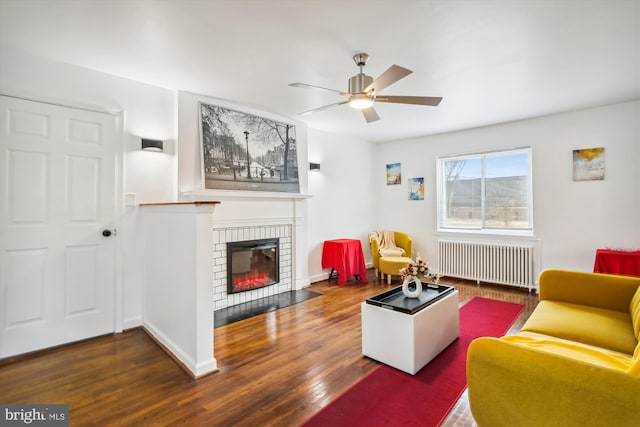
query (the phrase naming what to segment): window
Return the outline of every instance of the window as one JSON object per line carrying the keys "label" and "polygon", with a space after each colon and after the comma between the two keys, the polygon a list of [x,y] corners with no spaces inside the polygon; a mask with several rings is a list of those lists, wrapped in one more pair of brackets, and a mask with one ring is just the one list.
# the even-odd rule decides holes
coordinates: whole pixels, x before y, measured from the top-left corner
{"label": "window", "polygon": [[442,158],[438,159],[438,225],[439,231],[470,231],[488,233],[533,234],[532,216],[531,152],[530,148]]}

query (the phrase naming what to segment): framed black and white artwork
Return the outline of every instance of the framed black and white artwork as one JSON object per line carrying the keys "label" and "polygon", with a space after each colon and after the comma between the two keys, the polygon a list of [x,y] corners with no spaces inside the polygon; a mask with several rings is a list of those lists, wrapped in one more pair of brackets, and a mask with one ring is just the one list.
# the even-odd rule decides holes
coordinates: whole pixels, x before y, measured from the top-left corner
{"label": "framed black and white artwork", "polygon": [[205,189],[239,190],[299,193],[299,174],[297,157],[296,130],[294,125],[281,122],[201,102],[199,108],[200,119],[202,174]]}

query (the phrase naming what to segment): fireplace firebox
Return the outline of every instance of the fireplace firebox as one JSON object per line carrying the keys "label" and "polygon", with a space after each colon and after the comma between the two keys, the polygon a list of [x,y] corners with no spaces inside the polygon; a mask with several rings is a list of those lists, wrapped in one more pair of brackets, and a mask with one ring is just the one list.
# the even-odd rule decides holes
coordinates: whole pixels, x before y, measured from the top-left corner
{"label": "fireplace firebox", "polygon": [[268,286],[279,282],[279,238],[272,238],[270,239],[265,239],[231,242],[227,242],[227,290],[228,294],[243,292]]}

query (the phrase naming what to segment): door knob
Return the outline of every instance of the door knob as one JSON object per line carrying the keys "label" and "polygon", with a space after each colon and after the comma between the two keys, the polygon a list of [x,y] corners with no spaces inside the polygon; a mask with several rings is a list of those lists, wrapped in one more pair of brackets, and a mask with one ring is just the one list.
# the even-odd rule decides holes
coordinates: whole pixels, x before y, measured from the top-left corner
{"label": "door knob", "polygon": [[106,229],[102,231],[102,235],[105,237],[107,237],[111,236],[112,232],[110,230]]}

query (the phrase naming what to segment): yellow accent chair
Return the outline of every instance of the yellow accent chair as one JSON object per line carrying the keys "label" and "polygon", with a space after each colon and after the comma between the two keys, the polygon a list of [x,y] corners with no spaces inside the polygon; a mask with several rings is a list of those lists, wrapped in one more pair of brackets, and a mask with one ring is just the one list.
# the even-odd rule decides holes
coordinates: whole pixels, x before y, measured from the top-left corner
{"label": "yellow accent chair", "polygon": [[[411,260],[413,252],[413,240],[408,234],[396,231],[393,232],[396,247],[404,249],[404,254],[400,257],[384,257],[380,256],[380,241],[374,232],[370,237],[370,243],[372,258],[372,263],[377,277],[380,271],[380,277],[384,279],[384,275],[387,274],[387,282],[390,283],[391,277],[393,275],[399,275],[399,269],[406,267]],[[386,258],[388,262],[383,262],[384,269],[381,268],[380,263],[380,258]]]}
{"label": "yellow accent chair", "polygon": [[518,334],[498,338],[482,337],[471,342],[467,355],[467,377],[470,408],[476,422],[481,427],[597,426],[640,427],[640,278],[560,270],[544,270],[539,277],[539,303]]}

